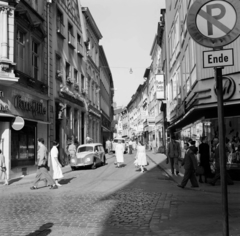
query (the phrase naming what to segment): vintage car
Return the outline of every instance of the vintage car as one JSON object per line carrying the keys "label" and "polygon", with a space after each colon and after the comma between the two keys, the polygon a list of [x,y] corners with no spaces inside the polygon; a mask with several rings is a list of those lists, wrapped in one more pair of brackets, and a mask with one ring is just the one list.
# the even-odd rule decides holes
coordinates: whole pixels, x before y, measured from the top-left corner
{"label": "vintage car", "polygon": [[128,147],[127,146],[124,138],[114,138],[112,146],[112,151],[115,152],[115,148],[117,143],[118,143],[119,139],[121,141],[123,146],[124,146],[124,153],[128,153],[127,152]]}
{"label": "vintage car", "polygon": [[106,157],[105,154],[104,149],[101,143],[91,143],[87,144],[84,144],[79,146],[77,149],[76,157],[71,157],[70,163],[72,170],[76,170],[79,167],[88,166],[94,169],[99,165],[100,166],[105,165],[106,161]]}

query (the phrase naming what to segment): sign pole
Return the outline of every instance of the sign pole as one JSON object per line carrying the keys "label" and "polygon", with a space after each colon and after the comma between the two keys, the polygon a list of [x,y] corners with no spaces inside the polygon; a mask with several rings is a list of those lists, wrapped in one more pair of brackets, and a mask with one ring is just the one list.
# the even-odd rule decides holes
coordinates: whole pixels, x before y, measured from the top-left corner
{"label": "sign pole", "polygon": [[215,68],[216,87],[217,91],[218,109],[218,114],[219,134],[219,146],[220,166],[221,185],[222,195],[222,201],[223,221],[223,236],[229,236],[229,228],[228,209],[228,195],[227,191],[226,174],[226,158],[225,137],[225,128],[224,121],[223,100],[223,95],[222,88],[223,90],[222,81],[222,68]]}

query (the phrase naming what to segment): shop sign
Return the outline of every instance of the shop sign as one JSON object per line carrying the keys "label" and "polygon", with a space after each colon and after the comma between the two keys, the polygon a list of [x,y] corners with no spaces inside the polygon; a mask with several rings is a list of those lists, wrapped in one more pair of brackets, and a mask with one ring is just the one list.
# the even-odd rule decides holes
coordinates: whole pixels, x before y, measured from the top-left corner
{"label": "shop sign", "polygon": [[47,121],[47,101],[36,96],[32,95],[20,90],[11,88],[12,87],[1,86],[0,97],[0,112],[6,112],[6,111],[12,115],[21,117],[26,118],[34,119],[38,120]]}
{"label": "shop sign", "polygon": [[162,75],[156,75],[156,99],[160,100],[164,100],[165,99],[164,86],[164,76]]}
{"label": "shop sign", "polygon": [[[236,89],[236,85],[235,81],[230,77],[228,76],[224,76],[222,77],[223,91],[222,89],[223,96],[223,100],[226,101],[232,98],[235,93]],[[216,96],[217,94],[217,92],[216,83],[214,89]]]}
{"label": "shop sign", "polygon": [[37,114],[41,115],[45,115],[46,113],[46,109],[41,102],[38,102],[33,100],[29,102],[23,100],[21,95],[16,95],[14,98],[14,104],[15,108],[16,108],[20,109],[24,111],[28,111],[32,112],[33,116],[36,116]]}

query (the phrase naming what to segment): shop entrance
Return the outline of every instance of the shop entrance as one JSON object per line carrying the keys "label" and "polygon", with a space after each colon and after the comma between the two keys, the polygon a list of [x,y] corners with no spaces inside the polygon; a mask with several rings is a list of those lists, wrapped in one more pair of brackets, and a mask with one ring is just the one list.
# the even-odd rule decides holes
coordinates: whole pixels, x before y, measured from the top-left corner
{"label": "shop entrance", "polygon": [[18,131],[16,131],[12,129],[11,134],[12,135],[11,140],[11,167],[24,166],[34,165],[35,164],[36,156],[36,123],[30,122],[26,122],[25,125],[22,130]]}

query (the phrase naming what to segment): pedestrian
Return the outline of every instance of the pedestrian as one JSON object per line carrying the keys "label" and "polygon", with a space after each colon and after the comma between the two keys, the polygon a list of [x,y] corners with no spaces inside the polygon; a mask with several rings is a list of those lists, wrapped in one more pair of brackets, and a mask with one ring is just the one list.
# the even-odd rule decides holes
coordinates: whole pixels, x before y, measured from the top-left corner
{"label": "pedestrian", "polygon": [[175,136],[173,135],[172,135],[169,144],[168,142],[167,151],[167,164],[168,164],[170,160],[171,170],[171,171],[174,176],[174,167],[176,171],[176,175],[180,174],[179,173],[179,166],[178,161],[181,156],[180,144],[175,140]]}
{"label": "pedestrian", "polygon": [[124,162],[124,147],[121,141],[122,140],[118,140],[118,143],[116,144],[115,151],[117,166],[117,168],[121,167]]}
{"label": "pedestrian", "polygon": [[144,166],[147,166],[147,164],[146,149],[143,143],[141,142],[143,141],[138,141],[137,151],[136,158],[137,162],[136,162],[139,167],[140,165],[141,171],[142,174],[145,170],[144,171]]}
{"label": "pedestrian", "polygon": [[[195,173],[197,168],[197,162],[196,155],[198,151],[198,149],[194,146],[193,145],[189,147],[185,154],[182,164],[184,167],[185,171],[183,179],[181,183],[182,184],[176,185],[179,187],[184,188],[187,184],[187,183],[189,179],[192,185],[191,187],[195,187],[193,188],[199,187],[196,177]],[[186,143],[184,146],[185,150],[186,150],[188,145]]]}
{"label": "pedestrian", "polygon": [[136,150],[136,142],[135,138],[132,142],[133,151],[134,150]]}
{"label": "pedestrian", "polygon": [[129,146],[129,154],[132,154],[133,147],[133,143],[131,139],[130,140],[128,144]]}
{"label": "pedestrian", "polygon": [[106,145],[106,149],[108,154],[110,154],[111,148],[111,141],[108,139],[107,138]]}
{"label": "pedestrian", "polygon": [[2,151],[0,148],[0,180],[4,180],[4,185],[8,185],[8,182],[6,170],[7,170],[6,167],[5,158],[3,154],[2,155]]}
{"label": "pedestrian", "polygon": [[[213,143],[213,144],[215,147],[214,159],[215,161],[215,175],[211,182],[209,183],[213,186],[215,186],[216,182],[220,179],[221,175],[220,177],[220,161],[219,146],[219,142],[218,138],[214,138]],[[227,171],[226,172],[226,180],[228,185],[233,185],[234,183],[229,175]],[[226,164],[226,155],[224,158],[224,164]]]}
{"label": "pedestrian", "polygon": [[[207,141],[206,136],[203,136],[201,140],[201,144],[199,146],[199,162],[200,160],[199,166],[200,166],[204,169],[204,173],[205,181],[203,182],[207,183],[207,179],[210,175],[211,174],[210,163],[210,149],[208,143],[207,145]],[[203,184],[202,175],[199,175],[199,182]]]}
{"label": "pedestrian", "polygon": [[58,160],[58,156],[59,152],[58,153],[58,148],[57,148],[59,144],[57,141],[54,141],[53,144],[53,146],[50,152],[50,157],[51,167],[53,174],[53,178],[55,182],[55,183],[57,186],[61,186],[62,185],[58,183],[59,179],[63,178],[62,170],[61,169],[61,165]]}
{"label": "pedestrian", "polygon": [[68,160],[72,160],[71,159],[76,157],[77,150],[78,142],[77,140],[72,139],[71,143],[68,147],[69,158],[71,158]]}
{"label": "pedestrian", "polygon": [[45,145],[44,144],[44,140],[43,138],[39,138],[38,141],[37,161],[37,171],[33,185],[33,186],[29,189],[34,190],[38,189],[38,186],[37,186],[40,181],[45,181],[46,183],[46,185],[50,185],[52,187],[49,189],[56,189],[58,188],[55,183],[48,171],[48,164],[47,149]]}

